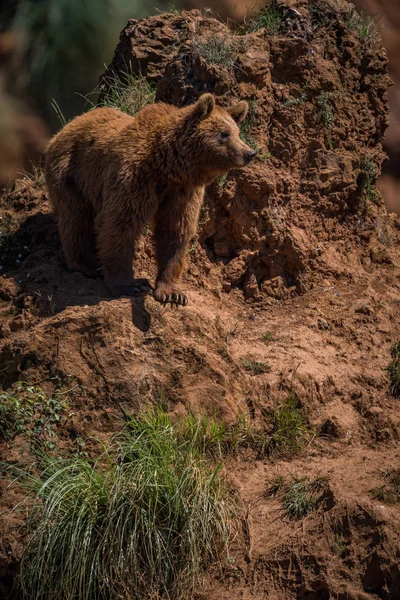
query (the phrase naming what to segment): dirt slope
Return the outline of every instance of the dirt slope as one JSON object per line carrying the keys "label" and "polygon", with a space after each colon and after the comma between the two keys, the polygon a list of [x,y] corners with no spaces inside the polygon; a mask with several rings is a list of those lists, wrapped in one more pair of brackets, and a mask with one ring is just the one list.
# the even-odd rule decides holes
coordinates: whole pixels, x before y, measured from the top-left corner
{"label": "dirt slope", "polygon": [[[275,36],[263,30],[242,36],[231,34],[224,25],[195,11],[179,15],[167,14],[127,23],[104,83],[129,64],[157,84],[157,98],[185,105],[204,91],[214,91],[222,104],[247,96],[251,103],[250,127],[242,132],[261,149],[261,160],[210,188],[197,237],[190,248],[185,283],[191,304],[181,311],[162,307],[150,297],[110,300],[102,281],[66,272],[45,189],[41,182],[19,181],[15,190],[1,198],[1,232],[0,378],[5,391],[23,379],[50,392],[57,387],[68,391],[68,412],[56,431],[59,448],[66,448],[85,438],[90,451],[96,452],[95,437],[106,440],[120,425],[121,408],[130,412],[160,401],[177,417],[192,408],[231,422],[240,410],[256,423],[265,410],[278,406],[290,391],[295,392],[315,433],[302,453],[295,458],[242,456],[228,461],[225,471],[238,490],[244,506],[243,532],[232,549],[232,558],[223,573],[209,573],[204,594],[211,598],[326,599],[400,598],[399,556],[400,507],[376,500],[370,490],[382,484],[381,470],[399,468],[399,402],[390,395],[387,374],[391,346],[399,337],[400,274],[399,221],[388,215],[374,186],[383,158],[381,143],[387,123],[387,58],[378,40],[366,47],[347,23],[346,4],[329,1],[313,15],[318,25],[290,13]],[[330,477],[328,488],[314,513],[300,521],[287,520],[277,499],[265,493],[275,473]],[[0,518],[0,580],[5,594],[21,553],[21,516],[5,513]],[[149,230],[137,250],[138,276],[155,277],[154,253]],[[213,64],[205,56],[211,36],[229,41],[228,63]],[[0,443],[2,459],[25,462],[28,451],[21,435],[11,443]],[[20,498],[3,484],[0,506],[8,510]],[[247,372],[245,358],[269,364],[262,374]]]}

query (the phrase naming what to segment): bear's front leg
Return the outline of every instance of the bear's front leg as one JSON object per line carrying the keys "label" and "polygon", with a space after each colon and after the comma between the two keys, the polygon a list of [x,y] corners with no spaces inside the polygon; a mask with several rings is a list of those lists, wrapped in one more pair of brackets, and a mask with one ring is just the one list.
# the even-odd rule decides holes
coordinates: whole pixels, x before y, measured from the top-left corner
{"label": "bear's front leg", "polygon": [[196,231],[200,207],[204,196],[204,188],[199,188],[186,192],[181,191],[173,197],[164,198],[158,210],[156,218],[155,235],[156,254],[158,265],[158,272],[154,294],[156,300],[164,304],[179,305],[186,306],[188,302],[187,296],[180,289],[179,284],[184,265],[189,243]]}

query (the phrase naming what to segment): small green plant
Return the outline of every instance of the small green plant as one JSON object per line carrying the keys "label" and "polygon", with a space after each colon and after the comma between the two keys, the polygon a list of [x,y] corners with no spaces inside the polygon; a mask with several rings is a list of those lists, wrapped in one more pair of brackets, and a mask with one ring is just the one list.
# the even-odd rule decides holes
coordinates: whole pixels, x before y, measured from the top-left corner
{"label": "small green plant", "polygon": [[249,108],[247,116],[245,120],[241,123],[239,127],[240,131],[240,136],[243,141],[254,150],[259,150],[258,144],[254,138],[253,133],[253,129],[257,124],[257,103],[253,98],[248,101]]}
{"label": "small green plant", "polygon": [[381,501],[391,504],[400,502],[400,468],[395,470],[383,472],[383,476],[386,483],[372,490],[373,497]]}
{"label": "small green plant", "polygon": [[400,397],[400,340],[392,346],[391,350],[392,362],[385,368],[388,372],[390,381],[390,392],[392,396],[396,397]]}
{"label": "small green plant", "polygon": [[360,202],[364,205],[369,201],[375,202],[380,199],[380,194],[376,187],[376,184],[379,174],[378,168],[374,162],[366,156],[363,156],[360,164],[360,173],[358,179],[358,186],[361,193],[361,198]]}
{"label": "small green plant", "polygon": [[268,330],[264,332],[261,337],[262,341],[266,342],[267,343],[271,342],[274,338],[274,336],[272,332]]}
{"label": "small green plant", "polygon": [[12,440],[17,434],[25,434],[33,449],[53,450],[55,446],[56,429],[67,407],[67,403],[64,396],[59,392],[55,392],[52,396],[48,397],[41,388],[27,385],[23,382],[18,382],[13,392],[5,392],[0,395],[0,437],[7,440]]}
{"label": "small green plant", "polygon": [[225,487],[219,473],[219,467],[211,466],[205,459],[197,427],[192,431],[187,423],[172,424],[168,415],[159,408],[136,418],[129,418],[126,426],[105,453],[95,462],[75,457],[72,461],[50,460],[39,475],[20,476],[18,482],[25,486],[34,502],[29,509],[28,537],[20,567],[19,582],[22,595],[33,600],[62,600],[76,598],[83,600],[119,598],[134,598],[138,600],[152,598],[188,598],[200,585],[205,568],[222,560],[232,536],[236,511],[234,500]]}
{"label": "small green plant", "polygon": [[269,444],[270,452],[276,452],[290,454],[300,451],[311,432],[310,428],[305,417],[298,398],[292,393],[289,394],[285,401],[279,408],[274,411],[272,422],[272,432]]}
{"label": "small green plant", "polygon": [[377,33],[377,29],[373,17],[368,15],[364,7],[358,12],[354,7],[350,7],[345,20],[348,28],[358,33],[359,39],[364,46],[369,45],[375,37]]}
{"label": "small green plant", "polygon": [[325,129],[326,133],[325,139],[327,147],[331,150],[333,149],[332,136],[332,130],[333,124],[335,120],[335,116],[334,107],[332,101],[335,95],[331,92],[322,91],[316,99],[317,111],[318,120],[321,122]]}
{"label": "small green plant", "polygon": [[260,9],[260,11],[246,20],[244,24],[239,29],[239,33],[246,34],[255,32],[264,27],[271,35],[277,35],[282,29],[286,17],[287,11],[274,0],[270,0],[267,6]]}
{"label": "small green plant", "polygon": [[238,50],[235,43],[232,39],[226,38],[216,34],[213,34],[206,39],[199,37],[193,39],[192,46],[194,55],[201,56],[210,64],[224,65],[229,68],[233,67],[236,61],[238,53]]}
{"label": "small green plant", "polygon": [[271,372],[271,367],[268,362],[260,361],[250,358],[242,358],[241,362],[244,369],[248,372],[253,375],[257,375]]}
{"label": "small green plant", "polygon": [[228,177],[228,173],[225,173],[217,178],[216,183],[219,191],[222,191],[224,187]]}
{"label": "small green plant", "polygon": [[291,98],[285,101],[284,104],[286,107],[297,106],[304,104],[307,101],[308,97],[308,86],[307,81],[303,86],[302,90],[300,94],[297,98]]}
{"label": "small green plant", "polygon": [[103,95],[100,104],[91,103],[93,108],[97,106],[105,106],[115,108],[132,116],[134,116],[143,108],[147,105],[153,103],[155,99],[155,87],[143,76],[136,76],[129,73],[123,73],[123,80],[116,77],[106,83],[107,90]]}
{"label": "small green plant", "polygon": [[271,483],[267,491],[268,494],[278,497],[282,503],[282,507],[285,511],[288,517],[292,519],[302,519],[309,515],[316,507],[324,491],[327,489],[329,480],[327,477],[318,477],[312,481],[309,481],[308,477],[299,478],[294,476],[289,480],[285,479],[282,475],[278,475]]}

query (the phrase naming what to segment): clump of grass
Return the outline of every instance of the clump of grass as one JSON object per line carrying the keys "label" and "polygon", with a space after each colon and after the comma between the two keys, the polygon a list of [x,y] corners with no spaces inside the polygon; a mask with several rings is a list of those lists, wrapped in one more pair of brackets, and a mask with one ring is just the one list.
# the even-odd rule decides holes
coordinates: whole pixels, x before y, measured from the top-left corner
{"label": "clump of grass", "polygon": [[59,391],[48,397],[41,388],[27,385],[23,382],[18,382],[15,389],[10,392],[5,392],[0,395],[0,438],[11,440],[20,434],[26,435],[33,449],[53,450],[55,446],[54,440],[56,433],[56,429],[67,407],[66,399]]}
{"label": "clump of grass", "polygon": [[153,103],[155,99],[155,87],[143,76],[136,76],[125,72],[122,80],[116,77],[106,83],[106,90],[103,94],[100,102],[96,105],[92,103],[93,108],[97,106],[105,106],[117,109],[130,115],[134,116],[143,108],[147,105]]}
{"label": "clump of grass", "polygon": [[243,141],[254,150],[259,150],[257,143],[253,135],[253,129],[257,123],[257,103],[253,98],[248,101],[249,108],[247,116],[245,120],[241,123],[239,127],[240,131],[240,136]]}
{"label": "clump of grass", "polygon": [[20,590],[24,596],[33,600],[61,600],[77,598],[81,600],[108,600],[112,598],[181,598],[190,596],[201,584],[201,577],[206,567],[221,560],[230,541],[235,515],[234,501],[225,488],[217,467],[211,467],[205,459],[199,431],[186,425],[186,435],[182,431],[182,425],[173,425],[169,417],[161,409],[128,420],[125,430],[116,439],[113,445],[95,462],[77,458],[69,462],[59,460],[50,462],[40,475],[19,480],[33,496],[34,502],[29,514],[30,536],[22,558],[19,578]]}
{"label": "clump of grass", "polygon": [[359,38],[363,45],[369,45],[377,35],[377,29],[373,17],[368,15],[364,7],[358,12],[354,7],[350,7],[345,19],[347,26],[358,34]]}
{"label": "clump of grass", "polygon": [[290,519],[302,519],[309,515],[316,507],[323,493],[327,489],[329,479],[326,477],[318,477],[311,482],[307,477],[300,478],[293,476],[288,481],[283,475],[278,475],[272,482],[267,491],[271,495],[278,497],[282,503],[282,507]]}
{"label": "clump of grass", "polygon": [[241,362],[244,369],[248,372],[253,375],[257,375],[271,372],[271,367],[269,363],[264,361],[258,361],[254,359],[250,358],[242,358]]}
{"label": "clump of grass", "polygon": [[378,168],[374,162],[366,156],[363,156],[361,160],[360,169],[360,174],[358,178],[358,186],[361,193],[361,202],[365,204],[368,200],[374,202],[380,199],[380,194],[376,187],[376,183],[379,175]]}
{"label": "clump of grass", "polygon": [[194,55],[201,56],[210,64],[224,65],[229,68],[233,67],[237,58],[238,50],[233,39],[222,37],[221,35],[213,34],[206,39],[199,37],[193,39],[192,46]]}
{"label": "clump of grass", "polygon": [[373,497],[381,501],[391,504],[400,502],[400,468],[392,471],[387,471],[383,473],[384,480],[388,482],[372,490]]}
{"label": "clump of grass", "polygon": [[311,430],[308,424],[298,398],[290,392],[284,403],[278,409],[274,411],[272,423],[272,432],[269,444],[270,452],[276,452],[290,454],[294,454],[301,450],[307,438],[311,434]]}
{"label": "clump of grass", "polygon": [[267,343],[271,342],[274,338],[274,336],[272,332],[268,330],[264,332],[261,337],[262,341],[266,342]]}
{"label": "clump of grass", "polygon": [[392,362],[385,368],[388,372],[390,381],[390,392],[392,396],[396,397],[400,397],[400,340],[392,346],[391,350]]}
{"label": "clump of grass", "polygon": [[245,34],[257,31],[262,28],[265,28],[271,35],[277,35],[282,29],[285,19],[287,11],[274,0],[270,0],[267,6],[261,8],[259,12],[246,20],[243,26],[239,27],[239,33]]}
{"label": "clump of grass", "polygon": [[325,139],[327,147],[331,150],[333,149],[332,136],[332,130],[333,124],[335,120],[335,116],[334,107],[332,102],[334,95],[332,92],[328,92],[322,91],[316,99],[317,111],[318,119],[324,127],[326,132],[326,137]]}

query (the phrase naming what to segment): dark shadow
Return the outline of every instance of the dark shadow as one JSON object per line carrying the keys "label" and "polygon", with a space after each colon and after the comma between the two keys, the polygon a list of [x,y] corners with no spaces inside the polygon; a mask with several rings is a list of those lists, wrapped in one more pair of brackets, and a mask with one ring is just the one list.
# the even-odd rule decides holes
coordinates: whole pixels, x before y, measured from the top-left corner
{"label": "dark shadow", "polygon": [[[3,268],[0,274],[12,278],[17,285],[18,290],[15,294],[15,286],[7,285],[7,279],[0,286],[0,298],[13,304],[12,308],[18,315],[27,310],[41,318],[53,316],[69,307],[80,306],[94,306],[102,302],[114,300],[110,295],[100,274],[97,278],[89,278],[78,272],[68,272],[58,236],[57,226],[52,214],[38,212],[21,222],[17,230],[11,231],[2,237],[0,247],[0,264]],[[149,290],[131,297],[132,311],[132,323],[141,331],[146,332],[150,326],[150,315],[145,307],[145,296],[151,294]],[[143,286],[151,288],[147,279],[137,280]]]}

